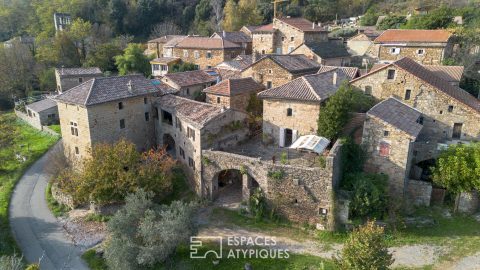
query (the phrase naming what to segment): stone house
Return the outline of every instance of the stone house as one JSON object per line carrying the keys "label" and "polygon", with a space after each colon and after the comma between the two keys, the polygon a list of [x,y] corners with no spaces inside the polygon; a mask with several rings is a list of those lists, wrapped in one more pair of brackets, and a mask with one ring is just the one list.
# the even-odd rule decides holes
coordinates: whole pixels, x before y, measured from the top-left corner
{"label": "stone house", "polygon": [[167,74],[161,78],[161,81],[176,90],[176,94],[180,96],[185,97],[192,99],[198,98],[202,92],[202,90],[213,85],[218,81],[217,76],[213,76],[202,70],[194,70],[196,71],[191,71],[172,73]]}
{"label": "stone house", "polygon": [[243,53],[244,49],[241,46],[229,41],[224,38],[212,38],[206,37],[188,36],[178,41],[172,48],[172,55],[166,54],[167,57],[175,57],[179,58],[184,62],[194,63],[200,69],[208,69],[213,67],[222,62],[234,59],[239,55]]}
{"label": "stone house", "polygon": [[57,90],[60,94],[64,91],[68,90],[89,80],[95,78],[104,77],[101,71],[98,67],[84,68],[65,68],[56,68],[55,71],[56,82],[57,86]]}
{"label": "stone house", "polygon": [[164,45],[173,40],[176,40],[185,38],[187,36],[179,35],[166,35],[161,37],[150,40],[147,43],[147,49],[145,52],[146,55],[152,55],[152,54],[157,58],[161,58],[166,56],[164,52]]}
{"label": "stone house", "polygon": [[261,26],[252,31],[253,52],[259,54],[269,54],[273,53],[278,54],[285,54],[289,53],[304,43],[311,42],[328,42],[328,31],[321,26],[302,18],[294,18],[286,17],[284,18],[274,18],[272,24]]}
{"label": "stone house", "polygon": [[349,38],[346,43],[347,49],[352,56],[366,56],[372,58],[376,58],[378,55],[378,45],[374,44],[374,40],[383,32],[374,30],[369,30],[365,29],[364,31],[359,31],[359,33],[354,36]]}
{"label": "stone house", "polygon": [[221,78],[221,80],[224,80],[232,78],[236,79],[237,78],[241,78],[241,71],[249,66],[253,63],[253,56],[251,55],[239,55],[234,59],[229,61],[225,61],[219,64],[214,68]]}
{"label": "stone house", "polygon": [[25,105],[26,116],[21,118],[34,127],[38,129],[42,130],[42,126],[46,126],[59,123],[57,104],[53,99],[47,98],[41,100],[36,102]]}
{"label": "stone house", "polygon": [[331,71],[322,73],[302,76],[280,86],[260,92],[257,96],[263,100],[263,132],[264,140],[272,140],[281,147],[289,147],[299,136],[316,134],[318,117],[321,112],[321,105],[332,95],[338,90],[343,81],[348,81],[348,77],[343,72]]}
{"label": "stone house", "polygon": [[409,58],[403,58],[366,74],[350,82],[366,94],[371,95],[380,101],[393,96],[408,105],[420,111],[423,115],[423,126],[422,136],[432,142],[431,147],[435,148],[436,144],[454,140],[475,140],[480,138],[480,101],[464,90],[451,84],[443,77],[437,76],[440,74],[430,70]]}
{"label": "stone house", "polygon": [[145,150],[156,145],[153,122],[154,112],[152,106],[153,100],[155,96],[163,94],[169,90],[166,86],[154,86],[151,81],[140,75],[131,75],[127,76],[98,78],[93,79],[64,92],[56,97],[57,102],[64,148],[67,156],[72,156],[76,161],[89,156],[93,145],[97,143],[113,143],[123,138],[135,144],[138,150]]}
{"label": "stone house", "polygon": [[[195,180],[195,185],[194,189],[201,196],[205,187],[201,177],[202,167],[202,149],[206,149],[214,147],[219,148],[229,148],[245,138],[248,132],[245,124],[246,114],[235,110],[223,108],[209,104],[173,95],[165,95],[156,99],[155,103],[155,107],[158,112],[158,120],[155,120],[156,139],[159,144],[167,147],[167,151],[177,158],[180,162],[184,163]],[[230,129],[226,132],[227,128],[233,123],[239,123],[237,130]]]}
{"label": "stone house", "polygon": [[348,52],[345,46],[341,43],[330,42],[310,42],[304,43],[292,50],[289,54],[302,54],[315,61],[322,65],[337,66],[342,66],[349,65],[351,60],[351,56]]}
{"label": "stone house", "polygon": [[382,173],[388,175],[389,181],[390,194],[398,196],[402,196],[408,187],[409,175],[412,161],[414,154],[414,143],[417,139],[422,129],[422,113],[408,105],[395,98],[389,98],[373,106],[366,114],[366,119],[364,123],[362,139],[362,143],[365,147],[367,155],[365,170],[372,173]]}
{"label": "stone house", "polygon": [[161,58],[156,58],[150,61],[151,66],[152,70],[152,76],[156,77],[160,77],[170,72],[172,68],[175,64],[180,62],[180,58],[170,57],[159,57]]}
{"label": "stone house", "polygon": [[211,104],[225,108],[232,108],[237,110],[246,112],[248,104],[252,96],[265,89],[264,85],[256,82],[251,78],[241,78],[237,79],[230,79],[224,80],[217,84],[209,87],[203,90],[204,93],[206,93],[206,102]]}
{"label": "stone house", "polygon": [[312,74],[316,73],[321,65],[303,55],[265,55],[257,61],[253,63],[248,67],[241,71],[241,75],[243,78],[247,77],[251,77],[256,81],[265,85],[267,89],[274,87],[277,87],[303,75]]}
{"label": "stone house", "polygon": [[354,67],[331,66],[324,65],[322,65],[319,70],[318,73],[322,73],[326,72],[337,71],[343,72],[348,78],[348,80],[352,80],[356,78],[360,77],[360,71],[358,68]]}
{"label": "stone house", "polygon": [[251,34],[248,34],[243,31],[239,31],[229,32],[225,31],[221,32],[216,32],[210,37],[213,38],[222,38],[238,45],[242,47],[243,49],[243,54],[247,55],[251,55],[252,53],[252,39]]}
{"label": "stone house", "polygon": [[453,48],[452,34],[446,30],[410,30],[390,29],[385,31],[375,39],[374,43],[378,45],[379,47],[377,59],[381,62],[392,62],[400,59],[404,57],[408,57],[422,64],[433,65],[441,65],[444,59],[449,57],[451,55]]}

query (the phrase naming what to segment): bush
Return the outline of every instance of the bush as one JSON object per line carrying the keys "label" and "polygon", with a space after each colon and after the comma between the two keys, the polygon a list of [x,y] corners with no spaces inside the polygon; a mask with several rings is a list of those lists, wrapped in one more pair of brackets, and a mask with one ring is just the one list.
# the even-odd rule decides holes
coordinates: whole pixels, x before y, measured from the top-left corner
{"label": "bush", "polygon": [[197,70],[196,64],[187,62],[183,62],[181,63],[177,63],[172,66],[171,73],[181,72]]}
{"label": "bush", "polygon": [[256,220],[260,220],[264,218],[266,214],[267,210],[267,205],[265,197],[263,191],[259,188],[258,187],[250,197],[249,200],[249,207],[250,213],[254,216]]}
{"label": "bush", "polygon": [[3,270],[24,270],[25,268],[25,266],[23,262],[23,257],[19,257],[15,254],[11,256],[1,256],[0,259],[0,269]]}
{"label": "bush", "polygon": [[397,29],[401,27],[406,21],[406,17],[404,16],[390,15],[392,16],[388,16],[381,21],[378,25],[377,28],[378,30]]}
{"label": "bush", "polygon": [[271,171],[267,173],[267,175],[268,177],[273,179],[279,181],[283,179],[285,175],[285,172],[282,170],[278,170],[280,171]]}
{"label": "bush", "polygon": [[[346,137],[348,138],[344,138],[343,144],[341,150],[342,165],[343,175],[345,176],[351,173],[361,172],[363,169],[366,157],[366,153],[362,146],[355,143],[352,138]],[[352,188],[344,185],[344,181],[342,181],[342,187],[348,189]]]}
{"label": "bush", "polygon": [[166,260],[175,250],[178,245],[188,242],[195,229],[192,217],[194,205],[176,201],[172,202],[170,206],[162,205],[158,205],[152,202],[152,194],[139,189],[135,194],[131,194],[126,197],[126,203],[123,209],[119,210],[108,223],[108,230],[111,236],[105,248],[105,256],[107,265],[111,269],[144,269]]}
{"label": "bush", "polygon": [[364,270],[379,269],[377,270],[389,269],[389,267],[394,261],[391,254],[389,253],[385,242],[384,229],[381,227],[375,225],[374,221],[371,221],[356,229],[352,232],[343,249],[340,258],[338,256],[333,258],[335,263],[339,269],[358,270]]}
{"label": "bush", "polygon": [[345,177],[346,186],[351,187],[352,195],[349,207],[352,218],[382,218],[387,214],[388,200],[388,176],[381,174],[374,174],[357,173],[353,174],[350,174]]}
{"label": "bush", "polygon": [[379,15],[376,10],[375,7],[370,7],[364,15],[360,20],[360,24],[363,26],[372,26],[376,25]]}

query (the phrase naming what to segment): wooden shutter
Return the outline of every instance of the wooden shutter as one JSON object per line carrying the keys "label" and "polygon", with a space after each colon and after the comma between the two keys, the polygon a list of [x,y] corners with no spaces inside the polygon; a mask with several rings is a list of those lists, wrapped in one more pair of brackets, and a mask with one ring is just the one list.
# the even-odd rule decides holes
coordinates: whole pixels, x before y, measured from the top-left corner
{"label": "wooden shutter", "polygon": [[279,132],[279,145],[280,147],[284,147],[285,141],[285,132],[284,128],[281,128],[280,126],[279,130],[280,134]]}

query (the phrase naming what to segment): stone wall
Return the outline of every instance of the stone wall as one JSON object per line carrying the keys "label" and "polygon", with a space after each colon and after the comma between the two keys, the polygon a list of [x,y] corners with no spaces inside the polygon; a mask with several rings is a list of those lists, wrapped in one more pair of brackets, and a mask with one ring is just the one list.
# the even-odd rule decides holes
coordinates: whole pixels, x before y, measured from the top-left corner
{"label": "stone wall", "polygon": [[274,41],[276,34],[277,33],[269,32],[256,32],[252,34],[252,47],[253,53],[262,54],[269,54],[274,53]]}
{"label": "stone wall", "polygon": [[232,96],[217,95],[209,93],[206,94],[206,102],[214,105],[223,107],[227,108],[231,108],[242,111],[246,111],[247,107],[248,104],[252,93],[246,92],[238,95]]}
{"label": "stone wall", "polygon": [[[88,157],[91,150],[91,143],[90,128],[87,109],[82,106],[57,102],[57,106],[59,111],[60,123],[63,144],[66,156],[75,159],[71,161],[77,161],[86,157]],[[77,123],[78,136],[72,134],[71,127],[72,127],[71,123]],[[75,147],[78,147],[79,153],[75,156]]]}
{"label": "stone wall", "polygon": [[[244,172],[255,181],[264,192],[269,203],[280,214],[295,222],[312,224],[318,227],[331,230],[335,228],[334,207],[334,191],[341,177],[341,160],[340,153],[341,145],[337,142],[327,156],[325,168],[315,167],[306,167],[278,164],[274,164],[269,160],[265,160],[219,151],[203,150],[202,154],[210,162],[202,164],[202,176],[206,189],[204,193],[211,199],[215,198],[218,187],[218,175],[222,170],[234,169]],[[269,172],[282,172],[283,176],[279,179],[269,178]]]}
{"label": "stone wall", "polygon": [[277,87],[286,83],[298,77],[302,76],[307,74],[292,74],[286,70],[281,67],[269,58],[266,58],[257,62],[257,63],[242,71],[241,76],[243,78],[251,77],[259,83],[264,84],[267,89],[268,87],[268,82],[271,82],[271,87]]}
{"label": "stone wall", "polygon": [[67,206],[71,209],[76,209],[74,208],[78,207],[78,203],[76,203],[71,195],[66,194],[59,189],[56,184],[53,184],[51,188],[51,191],[53,199],[59,203]]}
{"label": "stone wall", "polygon": [[[445,48],[443,47],[427,45],[423,46],[401,46],[379,45],[379,61],[395,61],[400,59],[404,57],[408,57],[420,63],[428,65],[441,65],[444,58],[444,54]],[[391,54],[390,52],[391,48],[400,48],[400,54]],[[424,54],[420,55],[416,52],[420,49],[424,50]]]}
{"label": "stone wall", "polygon": [[[243,48],[225,49],[201,49],[183,48],[173,47],[173,57],[181,58],[182,61],[185,62],[193,63],[199,66],[199,69],[205,69],[213,67],[225,61],[231,60],[235,58],[243,52]],[[207,58],[207,53],[210,52],[211,56],[210,58]],[[198,57],[199,58],[195,57],[195,52],[198,52]]]}
{"label": "stone wall", "polygon": [[462,213],[472,214],[476,212],[478,210],[479,206],[479,201],[478,192],[474,191],[472,192],[462,192],[458,198],[457,197],[458,211]]}
{"label": "stone wall", "polygon": [[430,206],[431,197],[432,191],[432,184],[428,182],[410,179],[408,182],[408,186],[407,193],[409,199],[414,205],[425,206]]}
{"label": "stone wall", "polygon": [[[423,129],[420,136],[426,138],[430,141],[443,141],[452,139],[453,127],[455,123],[463,123],[462,129],[461,140],[468,140],[480,138],[480,114],[476,111],[441,91],[425,83],[416,77],[400,68],[392,67],[374,73],[361,79],[354,81],[353,85],[363,90],[368,86],[372,87],[372,94],[376,99],[383,100],[392,96],[413,107],[422,112],[424,118],[423,123]],[[387,79],[387,70],[394,69],[396,73],[394,79]],[[410,99],[405,99],[405,93],[407,89],[411,91]],[[451,105],[452,110],[448,111]]]}
{"label": "stone wall", "polygon": [[20,111],[16,110],[15,111],[16,116],[26,122],[33,127],[40,130],[42,129],[42,124],[41,124],[39,116],[35,113],[35,116],[30,117],[30,116]]}
{"label": "stone wall", "polygon": [[56,74],[57,90],[61,92],[66,91],[89,80],[97,77],[101,77],[101,75],[86,75],[72,76],[68,76],[60,77],[60,76],[57,71]]}
{"label": "stone wall", "polygon": [[361,56],[365,55],[370,47],[374,43],[364,34],[360,34],[353,37],[347,41],[346,45],[349,52],[350,53],[354,56]]}

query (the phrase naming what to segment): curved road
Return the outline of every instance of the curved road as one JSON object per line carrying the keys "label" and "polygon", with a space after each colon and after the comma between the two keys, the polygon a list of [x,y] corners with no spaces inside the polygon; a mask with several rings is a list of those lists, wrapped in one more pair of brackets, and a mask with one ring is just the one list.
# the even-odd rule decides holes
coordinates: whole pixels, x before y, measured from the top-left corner
{"label": "curved road", "polygon": [[10,223],[15,239],[22,250],[24,256],[28,262],[37,262],[41,258],[41,270],[71,269],[80,270],[88,270],[88,268],[81,258],[82,250],[74,244],[71,240],[67,238],[61,225],[48,208],[45,196],[45,190],[50,176],[43,170],[54,146],[44,155],[31,166],[22,177],[16,186],[12,197],[9,211],[10,215]]}

